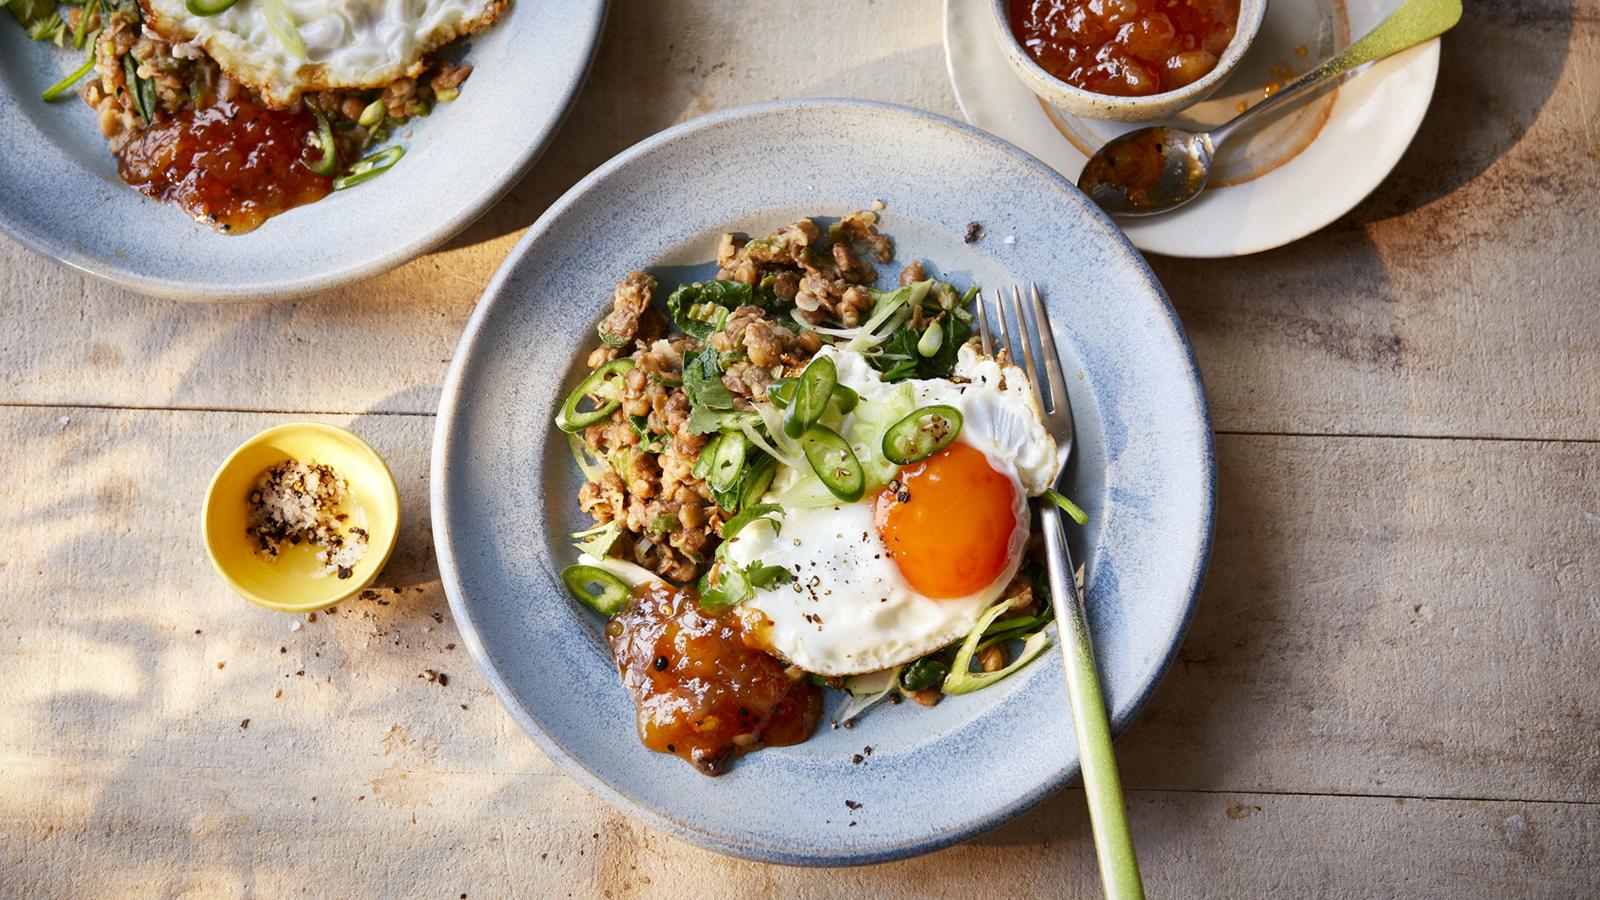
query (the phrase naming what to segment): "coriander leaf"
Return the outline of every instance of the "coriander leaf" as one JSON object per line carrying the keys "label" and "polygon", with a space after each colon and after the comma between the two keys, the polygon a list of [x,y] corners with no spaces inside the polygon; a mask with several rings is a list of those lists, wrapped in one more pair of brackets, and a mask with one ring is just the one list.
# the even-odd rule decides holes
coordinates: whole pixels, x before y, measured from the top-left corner
{"label": "coriander leaf", "polygon": [[747,579],[754,588],[768,589],[794,580],[794,574],[787,569],[779,565],[765,566],[758,560],[752,564],[747,573]]}
{"label": "coriander leaf", "polygon": [[733,399],[730,390],[721,382],[722,370],[720,354],[713,348],[709,347],[690,358],[686,356],[683,380],[683,387],[693,407],[705,406],[715,409],[732,409]]}
{"label": "coriander leaf", "polygon": [[705,405],[692,406],[688,427],[692,434],[713,434],[728,430],[738,430],[742,421],[759,421],[759,415],[749,410],[718,410]]}
{"label": "coriander leaf", "polygon": [[702,592],[699,603],[702,609],[709,612],[719,612],[741,604],[753,597],[753,591],[746,572],[738,567],[724,563],[719,568],[715,584],[707,587]]}
{"label": "coriander leaf", "polygon": [[648,428],[648,417],[642,416],[630,416],[629,419],[634,431],[639,438],[639,447],[645,452],[651,454],[659,454],[663,452],[670,441],[670,435],[657,435]]}
{"label": "coriander leaf", "polygon": [[[743,528],[757,520],[769,516],[774,513],[782,513],[784,508],[779,505],[770,503],[747,506],[738,514],[724,524],[723,529],[723,538],[725,542],[732,539]],[[781,533],[781,525],[776,519],[772,523],[775,531]]]}

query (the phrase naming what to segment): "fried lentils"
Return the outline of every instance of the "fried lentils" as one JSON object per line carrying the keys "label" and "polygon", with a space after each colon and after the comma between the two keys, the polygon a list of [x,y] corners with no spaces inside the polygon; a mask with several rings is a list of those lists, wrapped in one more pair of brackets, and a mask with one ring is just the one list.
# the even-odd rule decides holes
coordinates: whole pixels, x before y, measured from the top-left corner
{"label": "fried lentils", "polygon": [[[652,276],[634,271],[615,286],[610,309],[598,327],[603,341],[586,359],[590,369],[627,356],[637,363],[625,376],[620,408],[608,419],[585,428],[581,435],[588,450],[610,463],[605,475],[581,488],[579,505],[600,524],[619,522],[624,534],[612,552],[681,584],[697,578],[720,541],[722,524],[733,512],[719,507],[708,484],[692,472],[709,436],[690,431],[691,403],[680,384],[685,355],[699,352],[709,343],[726,361],[722,380],[740,410],[766,398],[767,388],[775,379],[799,373],[824,343],[817,332],[775,320],[766,310],[753,306],[738,306],[705,341],[668,332],[668,322],[655,298],[659,286]],[[809,323],[859,324],[873,303],[866,287],[878,277],[872,264],[892,261],[892,246],[876,229],[877,214],[863,210],[846,217],[827,231],[806,218],[758,240],[724,234],[719,249],[717,279],[769,286],[781,299],[795,301],[800,317]]]}

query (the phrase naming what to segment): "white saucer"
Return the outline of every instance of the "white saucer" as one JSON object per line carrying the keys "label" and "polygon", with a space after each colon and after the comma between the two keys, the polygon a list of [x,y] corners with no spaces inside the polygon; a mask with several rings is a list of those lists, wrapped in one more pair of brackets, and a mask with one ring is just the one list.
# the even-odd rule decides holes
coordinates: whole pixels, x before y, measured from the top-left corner
{"label": "white saucer", "polygon": [[[1359,203],[1396,165],[1418,129],[1432,96],[1439,65],[1438,39],[1376,63],[1335,88],[1272,120],[1269,125],[1233,138],[1220,152],[1212,186],[1199,199],[1171,214],[1117,222],[1141,250],[1173,256],[1215,258],[1245,255],[1285,245],[1329,224]],[[945,42],[948,69],[958,103],[969,122],[1021,147],[1075,181],[1090,154],[1111,137],[1150,123],[1128,124],[1075,118],[1042,102],[1013,74],[998,45],[989,0],[945,0]],[[1241,103],[1257,103],[1268,84],[1290,81],[1377,25],[1394,7],[1397,0],[1272,0],[1255,44],[1229,80],[1208,100],[1163,123],[1191,128],[1215,126],[1237,114]]]}

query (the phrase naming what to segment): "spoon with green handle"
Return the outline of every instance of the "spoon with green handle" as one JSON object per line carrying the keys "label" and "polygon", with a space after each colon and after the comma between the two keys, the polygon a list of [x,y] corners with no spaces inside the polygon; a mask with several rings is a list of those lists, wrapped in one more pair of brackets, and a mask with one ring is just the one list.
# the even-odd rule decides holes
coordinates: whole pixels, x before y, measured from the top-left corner
{"label": "spoon with green handle", "polygon": [[1170,211],[1197,197],[1209,183],[1215,153],[1230,136],[1250,122],[1283,109],[1314,91],[1317,86],[1366,63],[1401,52],[1437,36],[1454,26],[1463,14],[1461,0],[1408,0],[1360,40],[1300,77],[1254,107],[1209,132],[1193,132],[1169,126],[1154,126],[1133,131],[1109,141],[1088,161],[1077,184],[1100,207],[1113,215],[1146,216]]}

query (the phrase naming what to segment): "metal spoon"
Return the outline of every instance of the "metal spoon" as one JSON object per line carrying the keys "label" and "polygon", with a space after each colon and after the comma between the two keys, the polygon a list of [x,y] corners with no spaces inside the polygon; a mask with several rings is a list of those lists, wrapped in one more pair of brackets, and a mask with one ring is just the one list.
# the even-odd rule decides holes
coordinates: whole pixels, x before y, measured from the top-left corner
{"label": "metal spoon", "polygon": [[1197,197],[1209,183],[1215,153],[1230,136],[1254,119],[1282,109],[1313,91],[1318,85],[1368,62],[1398,53],[1439,35],[1454,26],[1463,14],[1461,0],[1408,0],[1356,43],[1303,75],[1252,108],[1209,132],[1193,132],[1170,126],[1146,127],[1108,141],[1086,164],[1077,185],[1104,210],[1114,215],[1145,216],[1170,211]]}

